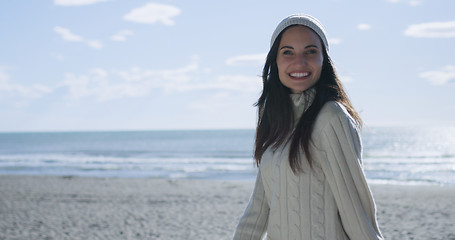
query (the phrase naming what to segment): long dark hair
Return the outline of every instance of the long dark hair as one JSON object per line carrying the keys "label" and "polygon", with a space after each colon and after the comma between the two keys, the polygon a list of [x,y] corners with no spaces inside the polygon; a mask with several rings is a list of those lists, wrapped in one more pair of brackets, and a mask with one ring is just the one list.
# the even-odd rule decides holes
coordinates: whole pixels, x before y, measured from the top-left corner
{"label": "long dark hair", "polygon": [[276,60],[282,35],[287,30],[283,30],[276,39],[267,56],[262,75],[263,83],[263,91],[255,106],[258,106],[258,119],[255,144],[254,157],[258,167],[264,153],[269,147],[276,150],[281,145],[289,140],[290,144],[289,161],[291,169],[295,173],[303,171],[300,159],[300,152],[302,149],[311,167],[312,162],[309,150],[309,144],[315,120],[318,114],[326,102],[331,101],[337,101],[343,105],[359,127],[361,127],[362,123],[361,119],[353,107],[343,88],[334,68],[333,64],[323,44],[323,63],[320,78],[314,86],[316,93],[313,103],[302,115],[298,123],[294,126],[294,114],[290,97],[291,90],[282,84],[279,78],[277,64]]}

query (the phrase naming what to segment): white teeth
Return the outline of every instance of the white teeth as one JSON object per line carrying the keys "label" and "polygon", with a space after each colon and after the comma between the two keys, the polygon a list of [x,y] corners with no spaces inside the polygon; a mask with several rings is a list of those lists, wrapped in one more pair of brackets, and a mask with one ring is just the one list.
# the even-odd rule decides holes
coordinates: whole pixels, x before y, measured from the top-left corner
{"label": "white teeth", "polygon": [[298,73],[291,73],[290,75],[291,77],[300,78],[308,76],[310,74],[307,72],[303,72],[305,73],[300,72]]}

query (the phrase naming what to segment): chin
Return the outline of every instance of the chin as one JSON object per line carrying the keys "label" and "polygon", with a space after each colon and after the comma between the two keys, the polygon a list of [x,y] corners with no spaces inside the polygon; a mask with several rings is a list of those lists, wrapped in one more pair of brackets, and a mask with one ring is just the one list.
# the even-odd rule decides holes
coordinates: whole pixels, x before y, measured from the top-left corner
{"label": "chin", "polygon": [[291,88],[291,92],[294,93],[301,93],[307,90],[309,88]]}

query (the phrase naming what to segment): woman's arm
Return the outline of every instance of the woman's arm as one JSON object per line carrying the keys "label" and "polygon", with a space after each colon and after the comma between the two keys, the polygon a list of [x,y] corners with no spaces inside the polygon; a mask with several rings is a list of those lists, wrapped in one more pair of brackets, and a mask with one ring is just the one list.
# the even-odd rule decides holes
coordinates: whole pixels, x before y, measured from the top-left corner
{"label": "woman's arm", "polygon": [[334,102],[328,102],[320,112],[315,128],[320,129],[314,143],[325,155],[320,161],[324,172],[335,199],[339,212],[344,230],[351,240],[379,239],[383,238],[379,230],[376,218],[376,209],[372,194],[366,180],[362,166],[362,147],[358,129],[353,120],[341,104]]}
{"label": "woman's arm", "polygon": [[269,208],[268,204],[266,200],[265,193],[262,181],[261,173],[260,169],[259,169],[254,189],[248,205],[244,213],[239,222],[234,235],[234,240],[258,240],[262,239],[262,237],[266,230]]}

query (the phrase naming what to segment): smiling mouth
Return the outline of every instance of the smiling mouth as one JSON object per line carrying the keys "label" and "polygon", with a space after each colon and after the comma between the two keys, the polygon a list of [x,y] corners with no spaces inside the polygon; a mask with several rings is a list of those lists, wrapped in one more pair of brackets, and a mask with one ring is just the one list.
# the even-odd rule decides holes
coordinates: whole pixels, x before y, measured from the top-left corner
{"label": "smiling mouth", "polygon": [[299,79],[307,77],[310,75],[310,72],[297,72],[293,73],[290,73],[289,75],[290,77]]}

